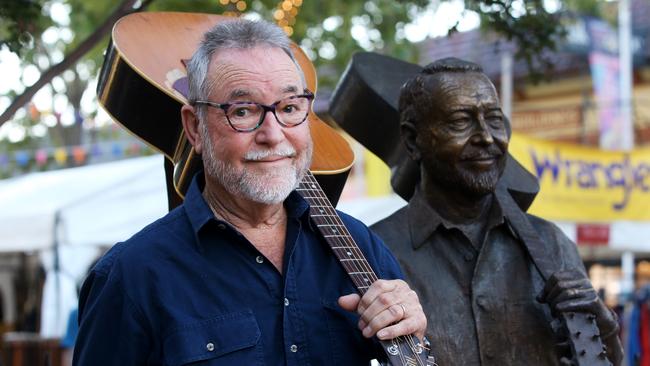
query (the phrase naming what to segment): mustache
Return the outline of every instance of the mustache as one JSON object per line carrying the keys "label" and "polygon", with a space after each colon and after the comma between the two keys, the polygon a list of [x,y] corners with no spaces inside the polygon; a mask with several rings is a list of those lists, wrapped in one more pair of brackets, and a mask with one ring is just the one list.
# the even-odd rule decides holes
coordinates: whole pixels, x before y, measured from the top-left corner
{"label": "mustache", "polygon": [[473,150],[467,151],[462,153],[460,157],[461,160],[473,160],[484,159],[497,158],[505,154],[497,146],[493,145],[489,145],[486,149]]}
{"label": "mustache", "polygon": [[273,149],[253,150],[247,152],[244,156],[244,160],[255,161],[262,160],[271,157],[292,157],[296,156],[296,150],[292,147],[287,146]]}

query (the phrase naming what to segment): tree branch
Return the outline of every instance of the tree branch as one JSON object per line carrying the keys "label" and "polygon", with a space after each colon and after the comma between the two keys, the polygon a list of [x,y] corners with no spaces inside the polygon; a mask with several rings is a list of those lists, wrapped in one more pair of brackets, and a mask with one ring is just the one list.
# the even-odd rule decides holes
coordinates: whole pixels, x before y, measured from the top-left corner
{"label": "tree branch", "polygon": [[24,92],[16,97],[5,111],[0,116],[0,126],[10,119],[20,108],[30,101],[35,94],[55,77],[72,66],[82,57],[94,47],[105,35],[111,31],[115,22],[122,17],[128,14],[142,10],[154,0],[142,1],[141,5],[137,8],[133,7],[139,0],[124,0],[110,16],[87,38],[75,49],[71,52],[59,63],[53,66],[43,73],[37,81],[32,85],[26,88]]}

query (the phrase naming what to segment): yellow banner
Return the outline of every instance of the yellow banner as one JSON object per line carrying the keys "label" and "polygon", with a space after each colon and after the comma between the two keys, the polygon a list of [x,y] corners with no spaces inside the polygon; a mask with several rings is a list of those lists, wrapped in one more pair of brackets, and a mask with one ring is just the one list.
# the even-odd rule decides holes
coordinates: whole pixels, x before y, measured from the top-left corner
{"label": "yellow banner", "polygon": [[540,191],[529,212],[547,219],[583,222],[622,220],[650,220],[650,148],[640,148],[627,152],[612,152],[570,144],[538,140],[514,132],[510,142],[509,151],[526,169],[538,178],[540,183]]}

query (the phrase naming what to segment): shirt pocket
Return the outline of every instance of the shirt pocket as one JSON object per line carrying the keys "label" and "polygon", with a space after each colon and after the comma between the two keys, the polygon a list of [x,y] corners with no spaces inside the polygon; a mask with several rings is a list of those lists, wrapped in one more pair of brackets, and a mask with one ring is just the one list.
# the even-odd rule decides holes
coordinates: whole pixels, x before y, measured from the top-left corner
{"label": "shirt pocket", "polygon": [[164,355],[165,365],[170,366],[192,365],[197,366],[214,366],[239,364],[244,365],[264,365],[260,330],[256,319],[251,310],[226,314],[213,318],[184,324],[173,329],[164,339]]}
{"label": "shirt pocket", "polygon": [[376,346],[373,341],[366,339],[358,328],[358,324],[359,316],[355,313],[346,311],[339,306],[337,300],[331,300],[323,299],[322,304],[325,317],[327,324],[329,336],[329,342],[331,349],[332,362],[328,365],[359,365],[368,364],[370,359],[376,358],[374,354],[377,350]]}

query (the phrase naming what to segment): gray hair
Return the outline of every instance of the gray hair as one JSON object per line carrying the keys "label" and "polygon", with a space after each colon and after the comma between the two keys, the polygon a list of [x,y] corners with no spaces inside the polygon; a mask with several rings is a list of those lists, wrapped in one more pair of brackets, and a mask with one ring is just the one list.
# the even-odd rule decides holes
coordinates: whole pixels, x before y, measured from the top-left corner
{"label": "gray hair", "polygon": [[[303,72],[295,58],[291,49],[291,42],[283,30],[274,24],[264,21],[253,21],[240,18],[219,22],[205,34],[203,39],[187,65],[189,89],[188,100],[191,105],[194,101],[207,99],[212,90],[213,82],[208,76],[209,65],[214,54],[222,50],[235,49],[248,49],[259,46],[278,47],[287,54],[296,66],[301,78],[304,88],[306,84]],[[198,114],[199,120],[204,120],[205,108],[198,108]]]}
{"label": "gray hair", "polygon": [[450,57],[435,61],[425,66],[418,75],[408,80],[401,88],[399,102],[400,122],[410,122],[416,125],[420,122],[423,122],[431,113],[434,106],[431,99],[434,89],[440,87],[439,78],[441,74],[454,73],[483,73],[483,69],[477,64],[456,58]]}

